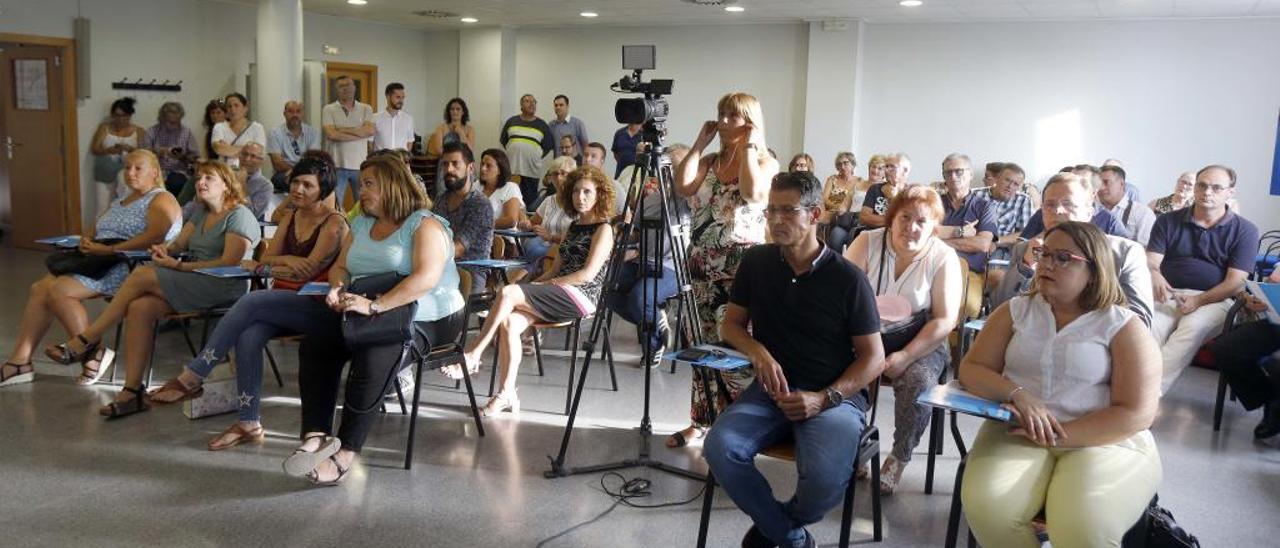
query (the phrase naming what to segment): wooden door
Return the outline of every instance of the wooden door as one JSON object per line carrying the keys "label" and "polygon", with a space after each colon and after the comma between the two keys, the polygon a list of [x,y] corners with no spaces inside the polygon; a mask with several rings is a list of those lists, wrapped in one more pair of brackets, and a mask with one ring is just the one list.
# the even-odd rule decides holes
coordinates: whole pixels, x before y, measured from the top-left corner
{"label": "wooden door", "polygon": [[17,247],[41,248],[34,239],[74,233],[79,227],[78,219],[72,219],[69,194],[79,186],[70,184],[63,156],[74,148],[65,145],[65,109],[75,107],[65,104],[62,60],[59,47],[0,41],[0,85],[3,89],[3,104],[0,108],[0,180],[7,175],[13,232],[10,241]]}
{"label": "wooden door", "polygon": [[337,95],[335,81],[342,76],[348,76],[354,80],[356,88],[355,97],[357,101],[370,105],[375,113],[379,111],[379,99],[382,91],[378,88],[377,73],[377,66],[349,63],[327,62],[325,80],[326,105],[337,100]]}

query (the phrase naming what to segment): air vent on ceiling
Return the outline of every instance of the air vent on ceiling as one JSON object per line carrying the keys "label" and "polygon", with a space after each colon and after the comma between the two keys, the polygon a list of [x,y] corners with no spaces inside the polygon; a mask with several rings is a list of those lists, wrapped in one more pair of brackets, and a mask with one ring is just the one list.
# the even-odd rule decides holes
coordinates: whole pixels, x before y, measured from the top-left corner
{"label": "air vent on ceiling", "polygon": [[432,19],[450,19],[458,17],[458,14],[441,10],[419,10],[411,12],[415,15]]}
{"label": "air vent on ceiling", "polygon": [[734,0],[683,0],[687,3],[703,6],[723,6],[729,4],[734,3]]}

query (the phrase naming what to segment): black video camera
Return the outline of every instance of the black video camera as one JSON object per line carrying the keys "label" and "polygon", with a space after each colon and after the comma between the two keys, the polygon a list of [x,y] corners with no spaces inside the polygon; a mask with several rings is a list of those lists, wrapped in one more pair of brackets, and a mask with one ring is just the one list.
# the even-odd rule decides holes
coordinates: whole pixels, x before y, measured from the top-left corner
{"label": "black video camera", "polygon": [[642,71],[656,68],[656,46],[650,45],[629,46],[623,45],[622,49],[624,70],[634,70],[633,75],[625,76],[610,88],[622,93],[642,93],[645,97],[620,99],[615,104],[615,118],[618,123],[629,124],[646,124],[650,122],[664,123],[670,111],[668,103],[662,96],[672,93],[673,79],[656,79],[649,82],[643,81]]}

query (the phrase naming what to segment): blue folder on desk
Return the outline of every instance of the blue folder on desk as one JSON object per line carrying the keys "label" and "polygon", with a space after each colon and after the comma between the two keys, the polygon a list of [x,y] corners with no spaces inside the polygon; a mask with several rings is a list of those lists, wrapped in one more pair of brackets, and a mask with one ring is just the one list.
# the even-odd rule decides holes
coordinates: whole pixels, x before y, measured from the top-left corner
{"label": "blue folder on desk", "polygon": [[239,266],[227,266],[223,267],[212,267],[195,269],[194,272],[219,278],[238,279],[246,279],[252,277],[251,272]]}
{"label": "blue folder on desk", "polygon": [[723,370],[732,370],[751,366],[751,362],[747,359],[745,355],[733,349],[713,344],[702,344],[691,348],[712,352],[713,353],[697,361],[678,359],[679,354],[684,351],[671,352],[663,356],[664,360],[688,364],[692,366]]}
{"label": "blue folder on desk", "polygon": [[1272,283],[1262,283],[1251,281],[1247,281],[1246,286],[1249,293],[1262,300],[1267,304],[1266,317],[1274,324],[1280,324],[1280,313],[1277,312],[1280,307],[1280,284]]}
{"label": "blue folder on desk", "polygon": [[149,260],[151,257],[151,252],[148,250],[126,250],[124,251],[117,251],[116,254],[124,258],[134,260]]}
{"label": "blue folder on desk", "polygon": [[320,296],[327,295],[331,288],[330,284],[323,282],[309,282],[298,289],[297,294],[301,295],[316,296]]}
{"label": "blue folder on desk", "polygon": [[943,385],[935,385],[926,391],[917,398],[917,403],[934,407],[938,407],[983,418],[1005,422],[1010,422],[1014,420],[1011,412],[1003,407],[999,403],[972,395],[963,389],[956,380]]}
{"label": "blue folder on desk", "polygon": [[477,260],[458,261],[456,264],[460,266],[466,266],[486,268],[503,269],[508,268],[523,267],[528,265],[528,261],[518,260],[494,259],[475,259]]}
{"label": "blue folder on desk", "polygon": [[496,229],[493,231],[495,235],[518,238],[526,238],[537,237],[536,233],[529,231],[523,231],[516,229]]}
{"label": "blue folder on desk", "polygon": [[82,236],[76,235],[64,235],[66,236],[61,236],[39,239],[35,240],[35,243],[53,246],[63,248],[73,248],[78,247]]}

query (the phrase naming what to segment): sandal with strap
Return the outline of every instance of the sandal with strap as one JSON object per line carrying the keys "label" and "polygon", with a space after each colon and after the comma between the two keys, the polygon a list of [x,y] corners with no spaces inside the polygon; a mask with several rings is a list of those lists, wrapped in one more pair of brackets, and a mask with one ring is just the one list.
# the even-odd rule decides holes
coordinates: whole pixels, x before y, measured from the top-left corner
{"label": "sandal with strap", "polygon": [[147,401],[145,386],[134,388],[123,386],[123,391],[134,394],[133,398],[128,400],[112,402],[100,409],[99,413],[110,419],[115,419],[150,410],[151,407]]}
{"label": "sandal with strap", "polygon": [[321,486],[336,486],[346,477],[347,473],[351,470],[350,466],[344,468],[338,461],[336,453],[328,458],[333,464],[338,473],[336,477],[331,480],[325,481],[320,481],[317,470],[313,469],[305,475],[314,485]]}
{"label": "sandal with strap", "polygon": [[161,392],[168,391],[175,391],[181,394],[179,398],[172,400],[151,400],[158,405],[166,405],[178,403],[188,400],[198,398],[203,395],[204,389],[202,385],[193,388],[189,388],[176,378],[168,380],[163,386],[150,392],[152,396]]}
{"label": "sandal with strap", "polygon": [[321,462],[337,453],[341,446],[341,442],[338,438],[324,434],[314,434],[303,438],[303,445],[312,438],[321,438],[319,445],[316,450],[310,451],[300,448],[294,451],[283,463],[284,470],[288,475],[303,477],[316,468]]}
{"label": "sandal with strap", "polygon": [[[82,372],[75,380],[76,384],[82,386],[89,386],[97,383],[105,374],[107,370],[113,363],[115,357],[115,353],[112,349],[104,347],[99,348],[100,356],[96,353],[89,357],[81,364],[82,368]],[[89,364],[95,364],[93,367]]]}
{"label": "sandal with strap", "polygon": [[463,376],[463,365],[465,365],[466,369],[465,376],[470,376],[475,374],[479,369],[479,364],[475,362],[470,362],[466,360],[466,354],[463,354],[463,364],[452,364],[441,368],[440,372],[452,380],[462,380]]}
{"label": "sandal with strap", "polygon": [[[261,442],[265,436],[265,430],[260,424],[252,429],[246,429],[240,422],[236,422],[221,434],[209,441],[208,448],[211,451],[218,451],[232,448],[243,443],[252,442]],[[218,441],[226,438],[231,435],[230,441],[220,445],[217,444]]]}
{"label": "sandal with strap", "polygon": [[692,436],[686,437],[683,430],[675,432],[668,436],[666,443],[667,447],[672,448],[677,448],[686,447],[690,441],[700,439],[704,437],[706,432],[706,428],[696,427],[692,427],[693,431]]}
{"label": "sandal with strap", "polygon": [[57,363],[64,365],[68,365],[79,362],[84,362],[86,358],[95,354],[101,341],[90,343],[82,334],[74,336],[74,339],[79,340],[84,348],[78,353],[73,351],[69,348],[68,343],[62,343],[45,349],[45,355]]}
{"label": "sandal with strap", "polygon": [[5,377],[3,367],[0,367],[0,387],[29,383],[34,380],[34,370],[31,363],[21,364],[7,362],[2,365],[5,367],[13,367],[14,373]]}

